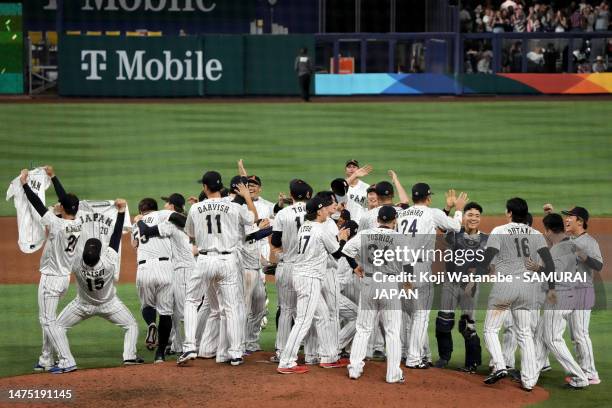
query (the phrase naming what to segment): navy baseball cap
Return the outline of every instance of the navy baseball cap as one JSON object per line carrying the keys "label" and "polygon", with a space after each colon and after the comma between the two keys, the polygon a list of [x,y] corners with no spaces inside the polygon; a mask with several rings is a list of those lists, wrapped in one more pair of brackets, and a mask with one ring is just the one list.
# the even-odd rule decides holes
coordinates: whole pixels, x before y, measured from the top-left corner
{"label": "navy baseball cap", "polygon": [[223,187],[221,175],[215,171],[209,171],[203,174],[201,179],[196,182],[206,186],[213,191],[220,191]]}
{"label": "navy baseball cap", "polygon": [[298,179],[292,179],[289,185],[291,196],[297,199],[304,199],[308,198],[309,191],[312,196],[312,188],[304,180]]}
{"label": "navy baseball cap", "polygon": [[386,181],[381,181],[375,185],[375,191],[378,196],[392,196],[394,193],[393,185],[390,183]]}
{"label": "navy baseball cap", "polygon": [[359,167],[359,162],[355,159],[351,159],[346,162],[345,167],[349,167],[347,166],[352,165]]}
{"label": "navy baseball cap", "polygon": [[243,184],[247,185],[248,181],[247,177],[238,175],[232,178],[230,182],[230,187],[232,191],[233,192],[237,192],[237,188],[239,184]]}
{"label": "navy baseball cap", "polygon": [[335,179],[331,182],[331,188],[334,193],[335,194],[341,197],[345,196],[348,191],[349,187],[348,183],[345,179],[339,178]]}
{"label": "navy baseball cap", "polygon": [[397,212],[395,208],[392,206],[385,205],[380,208],[378,212],[378,219],[379,221],[388,222],[395,220],[397,216]]}
{"label": "navy baseball cap", "polygon": [[314,214],[319,210],[325,207],[326,206],[324,202],[321,198],[317,197],[315,197],[311,199],[306,203],[306,208],[307,214]]}
{"label": "navy baseball cap", "polygon": [[429,185],[425,183],[416,183],[412,188],[412,196],[413,200],[420,200],[432,194],[433,194]]}
{"label": "navy baseball cap", "polygon": [[186,203],[184,196],[178,193],[174,193],[169,196],[165,197],[163,196],[160,198],[164,201],[174,205],[176,207],[178,207],[183,208],[185,205],[185,201]]}
{"label": "navy baseball cap", "polygon": [[75,216],[78,211],[79,205],[79,200],[77,196],[71,193],[68,193],[60,200],[59,201],[62,206],[66,212],[67,213]]}
{"label": "navy baseball cap", "polygon": [[248,184],[255,184],[259,186],[263,185],[262,184],[260,177],[256,175],[250,175],[252,176],[248,176]]}
{"label": "navy baseball cap", "polygon": [[348,228],[350,232],[349,238],[352,238],[357,233],[358,229],[358,223],[353,220],[348,220],[350,221],[346,221],[341,227],[342,228]]}
{"label": "navy baseball cap", "polygon": [[569,210],[564,210],[560,212],[565,215],[575,216],[579,218],[580,218],[585,222],[587,222],[589,218],[589,214],[587,210],[585,208],[576,206]]}

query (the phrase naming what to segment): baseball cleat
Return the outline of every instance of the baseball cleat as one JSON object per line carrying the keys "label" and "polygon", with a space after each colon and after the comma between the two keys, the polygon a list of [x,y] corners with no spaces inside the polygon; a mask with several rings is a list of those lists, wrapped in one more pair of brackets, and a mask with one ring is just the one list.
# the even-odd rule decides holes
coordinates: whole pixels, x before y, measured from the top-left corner
{"label": "baseball cleat", "polygon": [[74,366],[64,367],[64,368],[57,366],[55,366],[49,369],[48,372],[52,374],[61,374],[75,371],[77,370],[77,366],[75,364]]}
{"label": "baseball cleat", "polygon": [[433,362],[425,358],[421,362],[429,367],[434,367],[434,366]]}
{"label": "baseball cleat", "polygon": [[233,358],[230,360],[230,364],[233,366],[238,366],[244,363],[244,360],[241,358]]}
{"label": "baseball cleat", "polygon": [[326,369],[331,368],[340,368],[348,366],[350,363],[350,361],[346,359],[340,359],[335,362],[329,363],[320,363],[319,366]]}
{"label": "baseball cleat", "polygon": [[548,372],[552,370],[552,367],[549,365],[547,365],[543,367],[540,371],[540,373],[543,373]]}
{"label": "baseball cleat", "polygon": [[123,364],[127,366],[132,365],[140,365],[145,363],[144,359],[143,359],[140,357],[135,357],[137,358],[133,359],[124,360]]}
{"label": "baseball cleat", "polygon": [[38,363],[33,367],[33,371],[38,372],[42,372],[49,371],[52,367],[53,369],[53,365],[47,366]]}
{"label": "baseball cleat", "polygon": [[306,360],[305,361],[305,365],[316,365],[320,364],[320,358],[316,357]]}
{"label": "baseball cleat", "polygon": [[389,384],[404,384],[405,382],[405,378],[403,377],[399,379],[399,380],[391,382],[386,382]]}
{"label": "baseball cleat", "polygon": [[155,323],[151,323],[148,327],[147,334],[145,341],[146,348],[149,350],[154,350],[157,345],[157,327]]}
{"label": "baseball cleat", "polygon": [[186,364],[189,360],[195,360],[197,357],[197,353],[193,350],[182,353],[177,359],[177,365],[182,365]]}
{"label": "baseball cleat", "polygon": [[429,365],[422,362],[414,366],[406,365],[407,368],[412,369],[428,369],[429,367]]}
{"label": "baseball cleat", "polygon": [[448,360],[443,359],[441,358],[435,363],[434,367],[437,368],[446,368],[448,365]]}
{"label": "baseball cleat", "polygon": [[563,388],[570,390],[583,390],[587,387],[585,386],[579,386],[572,381],[572,382],[566,384],[565,383]]}
{"label": "baseball cleat", "polygon": [[279,367],[277,368],[277,372],[281,374],[303,374],[308,372],[309,370],[306,366],[300,365],[296,365],[296,366],[288,368],[283,368]]}
{"label": "baseball cleat", "polygon": [[459,367],[459,371],[471,374],[475,374],[477,372],[478,366],[476,365],[470,365],[472,366],[468,366],[460,368]]}
{"label": "baseball cleat", "polygon": [[533,388],[527,387],[522,384],[521,383],[520,389],[526,392],[532,392],[533,390]]}
{"label": "baseball cleat", "polygon": [[599,377],[596,377],[588,379],[590,385],[597,385],[601,383],[601,381]]}
{"label": "baseball cleat", "polygon": [[275,354],[276,355],[271,356],[269,360],[270,362],[275,363],[280,363],[280,358],[279,356]]}
{"label": "baseball cleat", "polygon": [[340,358],[350,358],[350,353],[344,350],[342,350],[339,354]]}
{"label": "baseball cleat", "polygon": [[165,362],[165,355],[163,351],[159,351],[159,349],[156,353],[154,360],[154,364],[160,364]]}
{"label": "baseball cleat", "polygon": [[508,376],[508,372],[505,368],[500,370],[496,371],[485,378],[484,383],[487,384],[494,384],[500,380]]}
{"label": "baseball cleat", "polygon": [[521,378],[521,374],[519,370],[513,369],[508,369],[507,371],[508,373],[509,378],[510,377],[512,381],[519,383],[522,381]]}

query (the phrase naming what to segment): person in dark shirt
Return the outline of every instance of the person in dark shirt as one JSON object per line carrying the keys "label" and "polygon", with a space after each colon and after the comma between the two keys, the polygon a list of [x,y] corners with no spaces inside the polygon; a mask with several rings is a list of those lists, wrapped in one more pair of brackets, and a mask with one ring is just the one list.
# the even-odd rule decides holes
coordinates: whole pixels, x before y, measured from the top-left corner
{"label": "person in dark shirt", "polygon": [[302,47],[298,56],[297,56],[295,60],[294,68],[297,73],[301,92],[302,99],[307,102],[311,101],[310,100],[310,91],[311,77],[314,71],[313,65],[311,59],[308,55],[308,48]]}

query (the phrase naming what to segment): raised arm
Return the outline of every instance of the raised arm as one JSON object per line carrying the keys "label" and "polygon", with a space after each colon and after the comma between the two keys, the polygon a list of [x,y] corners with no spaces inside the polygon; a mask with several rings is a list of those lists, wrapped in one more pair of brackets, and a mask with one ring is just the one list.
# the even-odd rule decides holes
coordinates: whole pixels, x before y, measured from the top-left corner
{"label": "raised arm", "polygon": [[244,199],[248,209],[253,213],[254,217],[254,222],[257,223],[259,219],[258,215],[257,210],[250,196],[250,193],[246,185],[241,183],[242,184],[238,184],[238,194]]}
{"label": "raised arm", "polygon": [[350,176],[346,179],[346,180],[349,185],[350,186],[356,179],[367,176],[373,169],[374,168],[370,165],[365,165],[367,166],[362,167],[357,170]]}
{"label": "raised arm", "polygon": [[46,173],[50,177],[54,187],[57,196],[59,201],[66,197],[67,194],[65,190],[56,175],[52,166],[46,165],[44,168]]}
{"label": "raised arm", "polygon": [[48,210],[37,195],[33,192],[27,183],[27,179],[29,173],[27,169],[23,169],[20,174],[20,181],[25,194],[27,198],[30,203],[42,218]]}
{"label": "raised arm", "polygon": [[116,251],[114,252],[119,252],[119,248],[121,240],[121,236],[124,222],[125,218],[125,211],[127,204],[126,200],[117,198],[114,205],[118,208],[118,213],[115,224],[109,243],[109,247]]}
{"label": "raised arm", "polygon": [[241,159],[237,162],[238,166],[238,171],[240,176],[247,177],[248,175],[248,174],[244,166],[243,159]]}
{"label": "raised arm", "polygon": [[388,173],[391,178],[395,188],[397,190],[400,201],[400,203],[405,204],[409,204],[410,200],[408,195],[399,180],[396,173],[392,170],[389,170]]}

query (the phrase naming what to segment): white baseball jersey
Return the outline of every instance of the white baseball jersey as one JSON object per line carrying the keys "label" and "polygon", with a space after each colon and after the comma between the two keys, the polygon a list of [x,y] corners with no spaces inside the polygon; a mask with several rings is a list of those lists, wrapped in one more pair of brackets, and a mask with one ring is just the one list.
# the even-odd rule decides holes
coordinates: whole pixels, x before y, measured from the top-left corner
{"label": "white baseball jersey", "polygon": [[71,269],[75,276],[77,284],[77,296],[81,301],[95,305],[102,305],[111,300],[115,297],[116,291],[113,280],[118,257],[117,252],[108,246],[103,252],[101,258],[95,266],[91,267],[85,264],[81,258],[76,258],[73,263]]}
{"label": "white baseball jersey", "polygon": [[[40,224],[41,217],[29,202],[22,187],[19,176],[11,182],[6,194],[6,201],[13,199],[17,214],[18,232],[18,244],[21,251],[25,253],[31,253],[37,251],[42,245],[45,239],[45,228]],[[43,204],[45,203],[45,190],[51,185],[51,180],[47,175],[43,168],[37,168],[29,172],[27,181],[33,192],[39,197]]]}
{"label": "white baseball jersey", "polygon": [[[329,218],[323,223],[323,224],[325,228],[328,232],[334,236],[337,236],[339,232],[339,229],[336,223],[333,219]],[[327,269],[336,269],[338,264],[337,260],[330,254],[328,257],[327,262]]]}
{"label": "white baseball jersey", "polygon": [[185,232],[190,236],[194,237],[199,251],[214,252],[234,252],[240,241],[244,240],[244,227],[254,224],[254,214],[245,206],[219,198],[212,199],[207,199],[194,205],[190,208],[185,227]]}
{"label": "white baseball jersey", "polygon": [[362,215],[367,209],[367,190],[369,187],[369,185],[361,180],[358,180],[355,186],[349,186],[347,196],[346,209],[351,213],[351,219],[359,223],[359,221]]}
{"label": "white baseball jersey", "polygon": [[[575,254],[575,247],[570,239],[567,238],[554,245],[550,249],[551,257],[552,257],[557,275],[561,275],[564,272],[575,272],[577,269],[577,258]],[[568,282],[566,279],[561,279],[557,282],[555,282],[555,290],[560,291],[566,291],[571,290],[575,287],[575,283]]]}
{"label": "white baseball jersey", "polygon": [[298,231],[305,221],[306,209],[306,204],[303,202],[298,202],[282,209],[278,212],[274,220],[273,231],[278,231],[282,232],[282,243],[283,253],[282,258],[283,262],[295,262],[298,250]]}
{"label": "white baseball jersey", "polygon": [[495,227],[492,231],[487,242],[487,249],[489,247],[498,249],[497,260],[495,264],[496,273],[500,275],[514,275],[519,276],[528,271],[525,264],[525,260],[536,255],[538,250],[547,247],[546,242],[542,234],[538,231],[524,224],[512,222],[501,226]]}
{"label": "white baseball jersey", "polygon": [[453,218],[446,215],[442,210],[422,205],[415,205],[406,209],[402,209],[398,211],[397,220],[397,231],[411,238],[417,237],[417,247],[423,246],[425,250],[431,249],[435,249],[435,241],[436,229],[439,228],[449,231],[460,231],[462,219],[462,211],[455,211]]}
{"label": "white baseball jersey", "polygon": [[[133,224],[133,239],[138,241],[137,256],[138,262],[166,257],[170,259],[172,255],[172,240],[162,237],[146,237],[141,235],[137,224]],[[143,216],[142,221],[149,226],[153,226],[161,224],[167,218],[167,214],[160,211],[154,211]]]}
{"label": "white baseball jersey", "polygon": [[258,215],[260,219],[270,218],[274,218],[274,203],[271,202],[260,197],[253,201],[253,202],[257,211]]}
{"label": "white baseball jersey", "polygon": [[64,219],[58,217],[50,211],[47,211],[41,219],[41,223],[49,229],[48,238],[44,248],[40,263],[40,272],[45,275],[62,276],[69,276],[71,267],[77,253],[81,253],[76,250],[81,232],[81,223],[78,219],[72,220]]}
{"label": "white baseball jersey", "polygon": [[299,229],[297,240],[298,247],[295,259],[294,273],[303,276],[319,279],[323,279],[326,271],[327,257],[331,254],[335,252],[339,249],[339,244],[336,236],[331,233],[325,223],[320,223],[311,221],[307,221]]}
{"label": "white baseball jersey", "polygon": [[174,270],[181,268],[187,268],[192,271],[195,266],[195,260],[192,251],[192,247],[189,238],[186,233],[177,227],[169,221],[165,221],[158,225],[158,227],[161,237],[170,237],[172,245],[172,261]]}
{"label": "white baseball jersey", "polygon": [[[98,201],[92,200],[81,200],[79,203],[79,209],[76,218],[80,220],[83,226],[81,236],[80,244],[82,247],[89,238],[98,238],[102,242],[104,250],[108,246],[114,227],[118,212],[113,200],[102,200]],[[129,210],[126,204],[125,216],[123,226],[123,231],[130,231],[132,227],[129,214]]]}
{"label": "white baseball jersey", "polygon": [[[583,252],[588,256],[603,263],[603,260],[599,245],[595,239],[586,232],[570,241],[575,245],[575,247]],[[584,272],[587,278],[586,282],[581,283],[575,286],[588,287],[593,287],[593,272],[589,266],[578,260],[576,272]]]}

